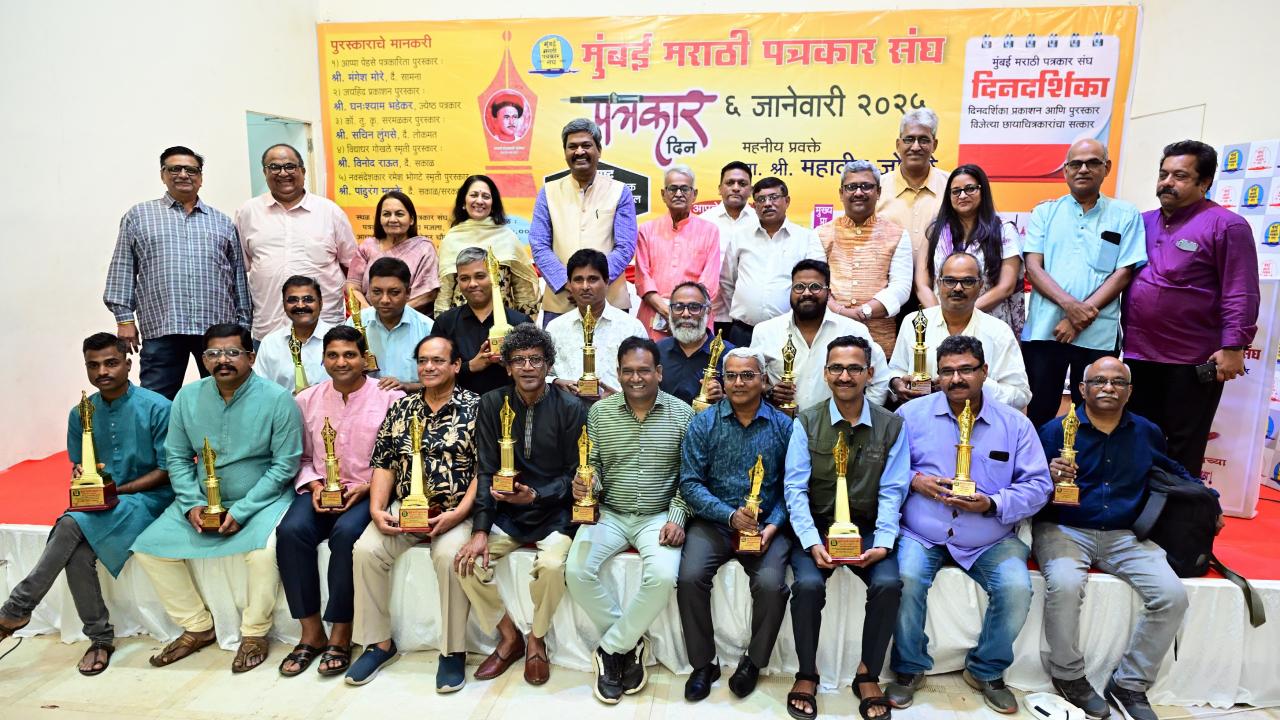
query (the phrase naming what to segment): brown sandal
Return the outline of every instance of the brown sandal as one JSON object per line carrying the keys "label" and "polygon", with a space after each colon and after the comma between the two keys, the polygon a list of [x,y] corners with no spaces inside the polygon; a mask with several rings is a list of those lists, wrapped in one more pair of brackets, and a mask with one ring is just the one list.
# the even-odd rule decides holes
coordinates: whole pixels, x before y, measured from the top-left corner
{"label": "brown sandal", "polygon": [[[106,670],[110,663],[111,658],[115,650],[114,645],[110,643],[101,641],[94,641],[86,652],[84,657],[87,657],[90,653],[101,652],[105,653],[105,658],[101,660],[95,660],[89,670],[78,667],[78,671],[85,676],[95,676],[100,674]],[[84,659],[82,656],[82,663]]]}
{"label": "brown sandal", "polygon": [[170,643],[158,654],[149,659],[150,664],[156,667],[166,666],[185,658],[204,648],[216,642],[216,634],[210,629],[208,638],[202,639],[194,633],[184,631],[180,637]]}
{"label": "brown sandal", "polygon": [[[300,643],[280,662],[279,671],[282,676],[293,677],[301,674],[306,671],[317,655],[321,652],[320,648],[304,643]],[[289,663],[297,665],[297,669],[290,671],[285,669],[285,665]]]}
{"label": "brown sandal", "polygon": [[22,623],[14,627],[10,627],[0,626],[0,640],[3,640],[15,634],[30,624],[31,620],[30,615]]}
{"label": "brown sandal", "polygon": [[242,639],[232,666],[232,672],[237,673],[242,673],[253,669],[265,662],[268,655],[269,644],[265,636],[247,636]]}

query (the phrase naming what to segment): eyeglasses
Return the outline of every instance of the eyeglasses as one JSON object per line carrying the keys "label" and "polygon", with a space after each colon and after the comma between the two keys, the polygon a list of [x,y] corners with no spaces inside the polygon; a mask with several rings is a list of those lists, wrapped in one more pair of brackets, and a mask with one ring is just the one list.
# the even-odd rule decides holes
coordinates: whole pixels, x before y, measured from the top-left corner
{"label": "eyeglasses", "polygon": [[780,194],[770,194],[768,195],[758,195],[754,197],[755,203],[759,205],[769,205],[779,203],[788,196]]}
{"label": "eyeglasses", "polygon": [[947,289],[953,289],[960,286],[966,289],[971,289],[975,287],[979,284],[979,279],[971,276],[959,278],[948,276],[944,276],[939,279],[939,285]]}
{"label": "eyeglasses", "polygon": [[1087,160],[1073,160],[1065,163],[1065,167],[1073,172],[1077,172],[1083,167],[1087,167],[1091,170],[1097,170],[1101,168],[1105,165],[1105,161],[1096,158]]}
{"label": "eyeglasses", "polygon": [[1088,386],[1096,390],[1100,390],[1110,384],[1117,390],[1123,391],[1131,386],[1131,381],[1120,378],[1116,379],[1096,377],[1085,381]]}
{"label": "eyeglasses", "polygon": [[853,183],[843,184],[841,187],[843,191],[851,194],[860,191],[864,193],[869,193],[879,188],[878,184],[867,182],[862,183]]}
{"label": "eyeglasses", "polygon": [[799,294],[804,294],[806,291],[813,294],[816,294],[829,288],[827,287],[829,286],[814,282],[812,283],[795,283],[791,288],[792,291]]}
{"label": "eyeglasses", "polygon": [[274,163],[264,165],[264,169],[274,174],[278,174],[282,173],[290,174],[302,168],[303,166],[293,163],[280,164]]}
{"label": "eyeglasses", "polygon": [[762,373],[751,371],[735,372],[729,371],[722,374],[727,383],[734,383],[740,380],[747,383],[754,381],[758,377],[762,375]]}
{"label": "eyeglasses", "polygon": [[951,189],[950,192],[951,196],[957,198],[963,195],[970,195],[978,193],[982,188],[976,184],[968,184],[961,187]]}
{"label": "eyeglasses", "polygon": [[677,302],[669,304],[670,309],[673,314],[686,314],[696,315],[701,314],[707,310],[710,306],[704,303],[688,303]]}
{"label": "eyeglasses", "polygon": [[695,189],[691,187],[682,185],[680,186],[665,186],[665,191],[673,195],[690,195]]}
{"label": "eyeglasses", "polygon": [[208,360],[217,360],[224,357],[230,360],[235,360],[249,352],[238,348],[211,348],[203,351],[202,356]]}
{"label": "eyeglasses", "polygon": [[825,370],[836,378],[838,378],[847,373],[852,377],[856,377],[864,373],[867,367],[860,365],[845,365],[833,364],[825,366]]}
{"label": "eyeglasses", "polygon": [[194,177],[199,176],[202,172],[202,168],[193,166],[177,165],[169,165],[164,167],[165,172],[172,176],[179,176],[183,174]]}
{"label": "eyeglasses", "polygon": [[532,368],[540,368],[544,366],[546,358],[540,355],[535,356],[522,356],[512,357],[507,363],[514,367],[526,366]]}
{"label": "eyeglasses", "polygon": [[983,368],[979,366],[964,366],[955,368],[940,368],[937,373],[944,378],[954,376],[970,377]]}
{"label": "eyeglasses", "polygon": [[930,136],[905,136],[898,139],[906,146],[919,145],[925,147],[930,145],[934,142],[934,138]]}
{"label": "eyeglasses", "polygon": [[317,299],[317,297],[313,295],[309,295],[299,296],[291,295],[284,298],[285,305],[290,305],[302,303],[307,304],[314,303]]}

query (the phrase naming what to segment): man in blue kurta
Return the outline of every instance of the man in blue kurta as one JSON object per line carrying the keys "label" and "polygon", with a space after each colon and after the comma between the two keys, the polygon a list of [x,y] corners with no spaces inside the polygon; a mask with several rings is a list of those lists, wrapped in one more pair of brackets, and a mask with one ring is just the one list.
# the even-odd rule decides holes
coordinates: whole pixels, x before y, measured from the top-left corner
{"label": "man in blue kurta", "polygon": [[[248,592],[241,622],[241,644],[231,669],[241,673],[262,663],[267,657],[267,638],[279,584],[273,531],[289,505],[302,451],[302,424],[299,410],[289,391],[253,373],[252,340],[248,330],[233,324],[218,324],[205,331],[203,361],[212,375],[182,388],[174,399],[165,449],[176,499],[158,520],[139,536],[133,547],[172,620],[183,628],[183,634],[150,660],[154,666],[164,666],[183,658],[216,641],[212,617],[184,561],[189,559],[242,556],[248,567]],[[200,454],[206,441],[216,454],[215,467],[226,517],[217,530],[200,530],[200,516],[208,504]]]}
{"label": "man in blue kurta", "polygon": [[[91,645],[79,664],[80,673],[94,676],[105,670],[114,651],[114,632],[104,603],[96,569],[97,559],[116,577],[127,561],[133,540],[173,501],[163,449],[169,419],[170,401],[162,395],[129,383],[130,362],[127,344],[108,333],[96,333],[85,340],[82,348],[89,381],[100,390],[91,396],[93,444],[100,469],[116,482],[119,502],[113,509],[93,512],[67,512],[56,521],[46,547],[31,573],[17,585],[0,610],[0,640],[29,623],[32,613],[64,568],[76,608]],[[81,473],[83,428],[78,408],[72,408],[68,425],[68,453],[74,477]]]}

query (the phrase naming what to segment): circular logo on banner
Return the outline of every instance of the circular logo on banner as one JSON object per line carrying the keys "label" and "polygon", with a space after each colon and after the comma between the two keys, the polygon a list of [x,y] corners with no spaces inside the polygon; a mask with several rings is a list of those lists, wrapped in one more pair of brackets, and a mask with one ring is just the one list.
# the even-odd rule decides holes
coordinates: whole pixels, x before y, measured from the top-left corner
{"label": "circular logo on banner", "polygon": [[534,43],[531,52],[531,59],[532,69],[530,73],[553,77],[578,71],[572,69],[573,55],[573,48],[567,39],[559,35],[545,35]]}

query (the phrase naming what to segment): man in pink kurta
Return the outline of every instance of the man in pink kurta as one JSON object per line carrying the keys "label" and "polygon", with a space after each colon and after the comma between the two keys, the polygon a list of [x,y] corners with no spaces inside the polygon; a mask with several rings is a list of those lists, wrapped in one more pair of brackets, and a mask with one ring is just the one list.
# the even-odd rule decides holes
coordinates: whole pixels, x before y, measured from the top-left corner
{"label": "man in pink kurta", "polygon": [[684,281],[697,282],[708,288],[714,303],[721,263],[719,230],[715,224],[689,214],[697,195],[693,171],[683,166],[673,166],[665,174],[662,198],[669,212],[669,216],[657,218],[639,226],[636,256],[636,291],[643,301],[637,316],[655,342],[671,335],[668,325],[670,295],[675,286]]}

